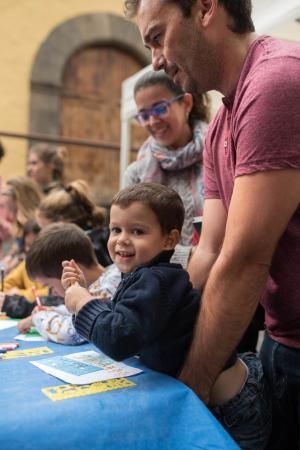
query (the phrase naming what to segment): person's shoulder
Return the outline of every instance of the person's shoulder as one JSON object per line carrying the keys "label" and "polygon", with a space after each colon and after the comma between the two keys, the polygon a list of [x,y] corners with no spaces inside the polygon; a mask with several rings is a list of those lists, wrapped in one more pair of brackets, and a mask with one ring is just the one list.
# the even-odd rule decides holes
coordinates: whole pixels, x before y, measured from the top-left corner
{"label": "person's shoulder", "polygon": [[[248,59],[245,65],[245,72],[248,72],[247,76],[249,80],[256,84],[262,83],[264,85],[267,83],[273,84],[274,79],[281,79],[284,83],[288,83],[293,77],[293,72],[299,80],[300,60],[300,44],[295,42],[278,39],[268,36],[260,36],[252,45],[252,47],[249,52]],[[286,76],[287,70],[289,73],[289,77]]]}
{"label": "person's shoulder", "polygon": [[262,36],[254,41],[250,49],[239,80],[234,99],[233,112],[233,116],[242,114],[246,111],[249,118],[249,108],[256,112],[252,116],[257,118],[257,114],[265,114],[265,111],[278,105],[278,99],[281,99],[281,103],[292,107],[295,108],[295,98],[299,98],[300,86],[300,79],[299,75],[300,65],[300,45],[277,39],[267,36]]}
{"label": "person's shoulder", "polygon": [[264,55],[265,59],[280,58],[284,59],[288,58],[295,58],[300,60],[300,43],[295,41],[287,40],[280,39],[269,36],[262,36],[260,41],[265,50]]}

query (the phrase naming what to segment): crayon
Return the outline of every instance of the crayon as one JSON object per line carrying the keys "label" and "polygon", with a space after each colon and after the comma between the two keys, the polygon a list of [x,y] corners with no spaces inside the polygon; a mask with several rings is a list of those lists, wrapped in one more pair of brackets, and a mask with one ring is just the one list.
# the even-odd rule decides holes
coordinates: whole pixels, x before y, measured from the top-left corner
{"label": "crayon", "polygon": [[15,349],[19,347],[19,343],[0,343],[0,353],[2,350],[6,352],[7,351],[15,350]]}
{"label": "crayon", "polygon": [[38,308],[39,309],[44,309],[41,303],[40,297],[38,296],[35,286],[32,286],[32,291],[34,295]]}

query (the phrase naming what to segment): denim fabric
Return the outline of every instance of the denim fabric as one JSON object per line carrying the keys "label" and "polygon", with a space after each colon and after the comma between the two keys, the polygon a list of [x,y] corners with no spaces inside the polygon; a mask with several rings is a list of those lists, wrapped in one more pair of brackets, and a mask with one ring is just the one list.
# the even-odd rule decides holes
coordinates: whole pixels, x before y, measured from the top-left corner
{"label": "denim fabric", "polygon": [[287,347],[274,341],[266,333],[260,353],[265,374],[271,388],[271,392],[273,403],[273,421],[272,434],[268,449],[271,450],[296,450],[300,449],[300,438],[299,434],[300,424],[300,350]]}
{"label": "denim fabric", "polygon": [[216,417],[232,437],[243,450],[265,450],[271,432],[272,416],[270,391],[265,379],[261,362],[255,354],[251,353],[239,354],[240,359],[247,365],[249,372],[247,380],[241,392],[232,399],[220,406],[214,406],[211,410]]}

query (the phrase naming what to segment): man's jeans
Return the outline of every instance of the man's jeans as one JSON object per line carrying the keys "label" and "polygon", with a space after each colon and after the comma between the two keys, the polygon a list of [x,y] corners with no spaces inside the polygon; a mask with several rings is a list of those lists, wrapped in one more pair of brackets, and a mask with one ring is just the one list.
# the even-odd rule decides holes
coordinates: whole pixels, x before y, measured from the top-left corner
{"label": "man's jeans", "polygon": [[263,343],[260,354],[264,369],[265,374],[272,391],[273,409],[273,420],[272,435],[269,446],[269,450],[281,450],[285,449],[292,450],[300,449],[300,439],[299,435],[300,423],[300,350],[287,347],[274,341],[266,333]]}
{"label": "man's jeans", "polygon": [[216,417],[232,437],[243,450],[265,450],[271,431],[272,416],[270,391],[264,376],[261,362],[255,354],[251,353],[239,354],[240,359],[247,365],[249,372],[248,378],[241,392],[232,399],[221,406],[216,406],[210,409]]}

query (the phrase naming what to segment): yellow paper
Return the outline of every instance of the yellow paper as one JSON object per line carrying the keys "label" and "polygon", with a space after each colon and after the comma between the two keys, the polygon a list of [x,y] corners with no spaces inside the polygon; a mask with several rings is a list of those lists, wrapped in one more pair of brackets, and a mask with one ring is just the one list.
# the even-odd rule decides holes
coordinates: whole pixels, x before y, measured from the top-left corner
{"label": "yellow paper", "polygon": [[2,359],[11,359],[29,357],[38,356],[53,353],[53,352],[54,351],[47,347],[37,347],[33,348],[21,350],[17,350],[9,351],[7,353],[3,354]]}
{"label": "yellow paper", "polygon": [[42,392],[53,401],[57,401],[69,399],[83,396],[92,395],[113,390],[131,387],[136,386],[136,384],[126,378],[118,378],[84,385],[73,385],[69,384],[56,386],[52,387],[43,388]]}

